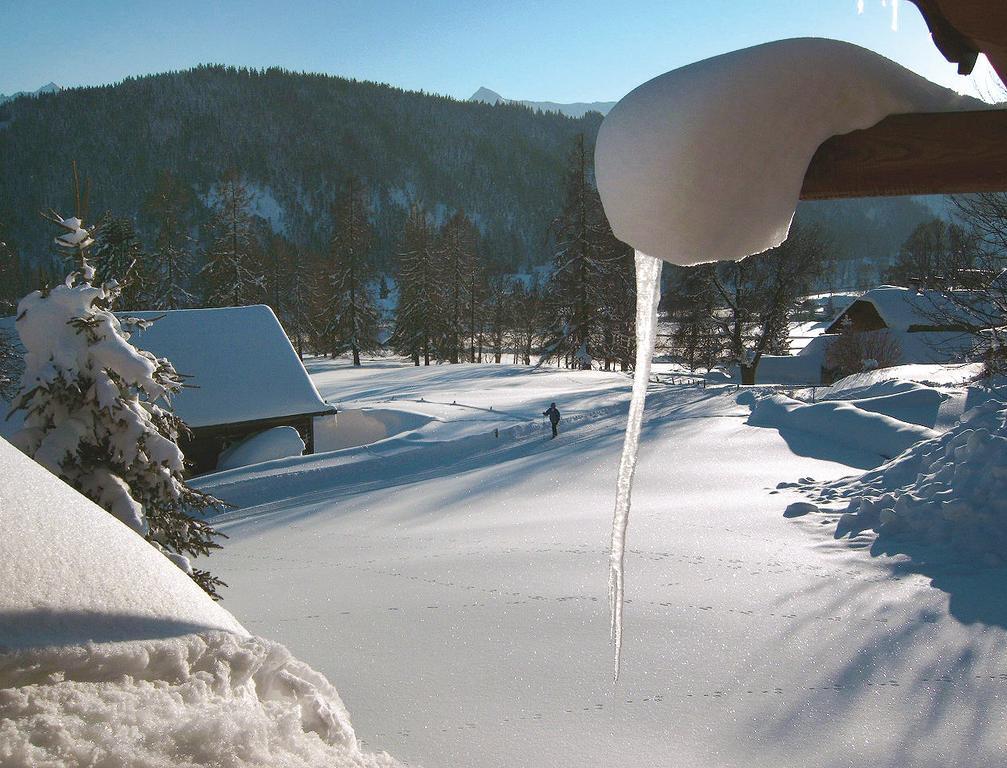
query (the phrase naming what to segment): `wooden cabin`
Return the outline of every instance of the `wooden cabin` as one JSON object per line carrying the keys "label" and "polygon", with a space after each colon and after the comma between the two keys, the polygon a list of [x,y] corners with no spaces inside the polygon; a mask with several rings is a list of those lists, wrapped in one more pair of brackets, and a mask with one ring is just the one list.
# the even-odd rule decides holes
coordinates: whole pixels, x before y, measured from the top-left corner
{"label": "wooden cabin", "polygon": [[229,446],[275,426],[291,426],[297,429],[305,444],[305,453],[314,452],[314,418],[335,415],[336,409],[323,401],[273,312],[267,305],[239,307],[126,313],[122,315],[157,320],[148,329],[133,331],[131,341],[138,347],[171,361],[176,371],[186,377],[186,388],[171,400],[175,411],[190,427],[191,437],[178,442],[196,475],[214,470],[220,453]]}

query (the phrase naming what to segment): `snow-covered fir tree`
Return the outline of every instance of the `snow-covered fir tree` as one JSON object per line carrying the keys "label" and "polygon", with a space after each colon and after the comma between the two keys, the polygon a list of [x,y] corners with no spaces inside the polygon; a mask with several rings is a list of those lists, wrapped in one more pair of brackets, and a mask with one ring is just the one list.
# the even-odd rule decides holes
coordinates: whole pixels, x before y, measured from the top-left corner
{"label": "snow-covered fir tree", "polygon": [[180,390],[183,383],[170,362],[135,348],[116,316],[109,310],[117,297],[117,284],[95,284],[95,271],[87,261],[86,251],[93,243],[92,234],[77,217],[63,218],[53,213],[51,217],[64,231],[56,240],[58,247],[71,254],[78,267],[61,285],[28,294],[19,302],[16,327],[25,351],[25,367],[15,408],[25,411],[24,427],[12,439],[19,448],[151,542],[213,597],[223,582],[206,571],[192,567],[187,555],[204,555],[219,547],[213,527],[191,515],[222,503],[188,486],[183,479],[184,459],[175,441],[185,426],[170,410],[169,397]]}
{"label": "snow-covered fir tree", "polygon": [[211,227],[211,243],[206,255],[206,262],[200,273],[205,286],[204,295],[204,306],[214,307],[250,305],[262,300],[265,282],[260,267],[252,222],[250,194],[236,171],[229,171],[218,184],[216,205]]}
{"label": "snow-covered fir tree", "polygon": [[374,351],[381,346],[378,338],[379,316],[369,286],[374,274],[369,252],[373,241],[373,232],[369,221],[363,186],[359,180],[352,176],[337,199],[332,212],[334,232],[330,243],[329,260],[325,277],[323,314],[324,318],[324,331],[329,353],[335,355],[351,352],[354,366],[360,366],[360,353]]}

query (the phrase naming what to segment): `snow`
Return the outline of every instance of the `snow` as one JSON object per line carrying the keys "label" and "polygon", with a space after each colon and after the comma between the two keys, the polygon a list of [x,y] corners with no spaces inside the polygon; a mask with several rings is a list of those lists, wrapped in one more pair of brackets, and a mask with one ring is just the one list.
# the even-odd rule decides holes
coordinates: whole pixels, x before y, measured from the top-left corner
{"label": "snow", "polygon": [[0,584],[0,765],[52,767],[129,765],[145,768],[176,766],[392,766],[392,758],[361,753],[340,696],[327,680],[276,643],[249,635],[240,623],[159,552],[123,524],[0,439]]}
{"label": "snow", "polygon": [[174,410],[191,428],[327,411],[330,407],[322,401],[271,309],[263,305],[256,306],[128,313],[133,316],[157,321],[147,329],[135,332],[132,340],[135,345],[170,360],[191,386],[173,398]]}
{"label": "snow", "polygon": [[305,445],[296,429],[289,426],[279,426],[256,434],[225,450],[218,459],[217,470],[225,470],[273,460],[302,455]]}
{"label": "snow", "polygon": [[136,637],[157,636],[164,632],[222,630],[247,635],[241,625],[144,539],[8,444],[0,439],[0,527],[5,533],[0,539],[0,616],[0,647],[9,650],[39,645],[76,645],[99,639],[128,639],[119,634],[126,628]]}
{"label": "snow", "polygon": [[816,403],[803,403],[781,394],[756,395],[747,391],[741,397],[743,402],[752,402],[752,411],[749,423],[756,426],[777,428],[783,432],[796,432],[805,438],[829,439],[862,452],[877,454],[887,459],[892,458],[919,441],[935,437],[937,433],[927,427],[897,419],[885,411],[901,414],[920,407],[919,398],[906,402],[907,394],[857,401],[824,401]]}
{"label": "snow", "polygon": [[[345,410],[394,412],[425,418],[373,443],[214,475],[205,486],[241,506],[214,521],[231,537],[210,562],[228,583],[227,604],[251,631],[273,637],[338,684],[361,742],[427,768],[446,766],[701,766],[868,765],[885,767],[1000,766],[1007,751],[1002,677],[1007,671],[1007,602],[1002,595],[1003,571],[924,570],[832,537],[838,514],[783,518],[789,504],[809,501],[801,488],[775,486],[801,477],[826,482],[879,466],[881,456],[848,448],[829,436],[791,444],[793,436],[747,424],[750,408],[736,403],[736,386],[650,386],[635,480],[622,666],[618,687],[612,687],[606,597],[613,487],[623,441],[632,380],[622,374],[498,365],[413,366],[402,360],[366,360],[359,370],[342,361],[311,359],[306,364],[321,393]],[[554,400],[563,413],[563,432],[553,441],[541,412]]]}
{"label": "snow", "polygon": [[[995,398],[968,411],[954,428],[914,445],[888,463],[861,476],[826,484],[816,489],[825,510],[840,514],[836,536],[868,530],[877,531],[876,550],[887,553],[918,551],[919,544],[928,545],[927,558],[957,559],[992,567],[1007,566],[1007,507],[1003,504],[1007,491],[1007,405]],[[836,504],[848,500],[845,510]]]}
{"label": "snow", "polygon": [[786,238],[808,164],[820,144],[833,135],[870,127],[890,114],[977,108],[983,105],[934,84],[871,51],[838,41],[808,38],[777,41],[721,55],[666,73],[636,88],[612,109],[600,128],[596,146],[597,183],[615,236],[642,252],[680,265],[741,258],[776,246]]}

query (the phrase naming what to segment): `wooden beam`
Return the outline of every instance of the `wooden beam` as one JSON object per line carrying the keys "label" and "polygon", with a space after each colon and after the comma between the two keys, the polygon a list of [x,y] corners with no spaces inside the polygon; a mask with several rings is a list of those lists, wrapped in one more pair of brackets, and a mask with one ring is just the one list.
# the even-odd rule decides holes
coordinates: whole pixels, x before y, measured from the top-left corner
{"label": "wooden beam", "polygon": [[958,64],[959,74],[970,74],[979,51],[985,54],[1003,82],[1007,83],[1007,4],[1001,0],[912,0],[921,13],[930,30],[934,43],[948,61]]}
{"label": "wooden beam", "polygon": [[1007,110],[892,115],[870,128],[832,137],[820,146],[809,165],[800,196],[806,200],[853,197],[1007,191]]}

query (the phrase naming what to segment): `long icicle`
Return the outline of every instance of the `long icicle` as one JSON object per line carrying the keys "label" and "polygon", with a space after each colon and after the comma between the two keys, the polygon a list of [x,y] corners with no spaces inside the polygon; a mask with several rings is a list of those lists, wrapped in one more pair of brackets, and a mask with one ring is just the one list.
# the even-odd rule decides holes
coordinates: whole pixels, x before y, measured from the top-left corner
{"label": "long icicle", "polygon": [[624,559],[633,477],[635,471],[640,434],[652,359],[656,341],[657,311],[660,295],[661,260],[636,251],[635,256],[637,289],[636,336],[636,359],[633,388],[617,483],[617,495],[613,520],[610,565],[609,595],[612,639],[614,646],[614,681],[618,681],[621,657],[624,587]]}

